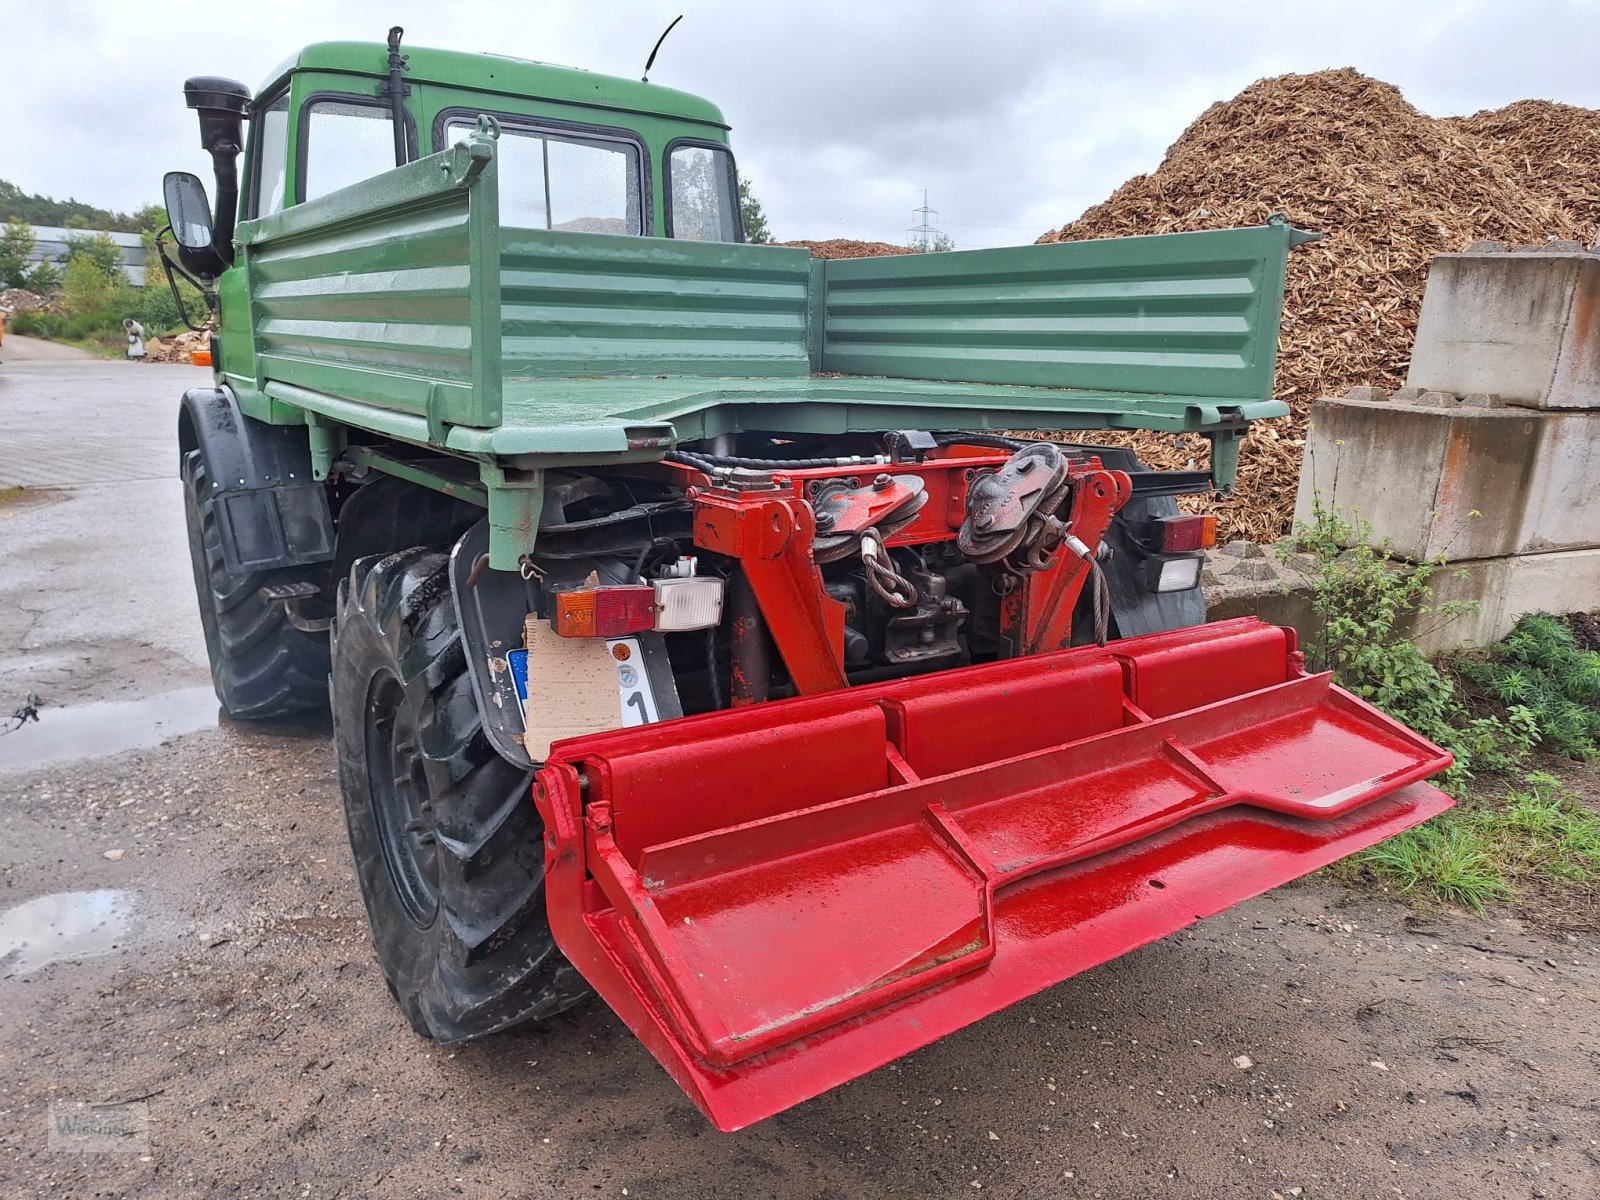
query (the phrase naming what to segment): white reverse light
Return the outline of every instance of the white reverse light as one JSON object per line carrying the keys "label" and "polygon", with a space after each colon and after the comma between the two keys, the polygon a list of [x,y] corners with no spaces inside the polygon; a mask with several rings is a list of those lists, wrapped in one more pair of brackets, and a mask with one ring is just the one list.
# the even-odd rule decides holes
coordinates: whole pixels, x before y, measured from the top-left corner
{"label": "white reverse light", "polygon": [[1154,592],[1163,593],[1193,589],[1199,584],[1203,558],[1197,557],[1177,557],[1160,560],[1154,572]]}
{"label": "white reverse light", "polygon": [[695,577],[658,579],[654,581],[656,612],[655,629],[659,632],[680,632],[716,627],[721,621],[724,585],[720,578]]}

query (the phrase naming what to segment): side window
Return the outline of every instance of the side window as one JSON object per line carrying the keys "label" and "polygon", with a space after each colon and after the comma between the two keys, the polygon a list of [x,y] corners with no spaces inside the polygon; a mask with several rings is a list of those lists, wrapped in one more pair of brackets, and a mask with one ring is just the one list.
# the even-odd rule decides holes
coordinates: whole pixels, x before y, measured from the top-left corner
{"label": "side window", "polygon": [[255,119],[257,144],[252,211],[256,217],[266,216],[281,210],[285,203],[289,96],[286,91],[257,112]]}
{"label": "side window", "polygon": [[[500,219],[504,226],[608,234],[641,234],[642,220],[640,157],[637,145],[626,141],[561,135],[541,130],[522,129],[503,123],[498,149],[500,180]],[[462,140],[474,125],[464,121],[449,123],[448,136],[451,143]]]}
{"label": "side window", "polygon": [[341,100],[316,100],[306,106],[302,137],[303,168],[299,185],[300,200],[309,200],[375,176],[396,167],[392,117],[386,106]]}
{"label": "side window", "polygon": [[725,149],[696,145],[680,145],[671,151],[668,164],[668,219],[670,236],[681,239],[720,242],[736,242],[740,240],[737,212],[737,186],[734,162],[731,153]]}

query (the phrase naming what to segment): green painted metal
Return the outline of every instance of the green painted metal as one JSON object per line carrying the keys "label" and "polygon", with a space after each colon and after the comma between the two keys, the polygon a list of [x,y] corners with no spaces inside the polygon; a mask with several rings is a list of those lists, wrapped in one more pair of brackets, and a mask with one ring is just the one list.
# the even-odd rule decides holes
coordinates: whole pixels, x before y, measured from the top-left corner
{"label": "green painted metal", "polygon": [[483,507],[488,505],[487,489],[479,479],[463,478],[459,472],[449,471],[448,466],[462,466],[457,459],[435,457],[431,462],[408,460],[370,446],[359,445],[346,448],[342,460],[357,471],[375,470]]}
{"label": "green painted metal", "polygon": [[[701,97],[655,84],[507,56],[469,53],[406,45],[407,82],[456,88],[493,97],[532,97],[571,107],[632,115],[663,116],[720,131],[727,127],[719,107]],[[310,45],[272,71],[258,92],[263,95],[275,90],[288,75],[310,72],[345,74],[366,80],[379,81],[387,75],[387,48],[379,42],[324,42]]]}
{"label": "green painted metal", "polygon": [[501,367],[499,327],[497,190],[492,130],[486,128],[451,149],[240,227],[254,337],[257,384],[277,382],[431,418],[436,426],[453,423],[490,428],[500,422]]}
{"label": "green painted metal", "polygon": [[811,368],[806,340],[811,260],[806,250],[537,230],[503,229],[500,236],[502,359],[508,378],[642,375],[806,376]]}
{"label": "green painted metal", "polygon": [[535,545],[544,496],[544,473],[542,469],[509,468],[491,461],[483,461],[480,465],[481,479],[487,493],[490,568],[497,570],[513,570],[518,568],[524,555],[529,554]]}
{"label": "green painted metal", "polygon": [[1285,223],[1251,228],[948,253],[829,261],[825,266],[826,311],[822,369],[850,374],[1255,399],[1271,395],[1285,264],[1293,229]]}

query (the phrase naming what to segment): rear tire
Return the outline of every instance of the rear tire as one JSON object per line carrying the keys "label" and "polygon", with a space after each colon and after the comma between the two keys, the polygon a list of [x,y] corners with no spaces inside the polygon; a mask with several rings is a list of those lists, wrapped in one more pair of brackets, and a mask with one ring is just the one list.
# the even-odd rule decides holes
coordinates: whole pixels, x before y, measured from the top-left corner
{"label": "rear tire", "polygon": [[531,774],[501,759],[484,736],[466,665],[445,553],[416,548],[385,556],[357,560],[339,590],[333,642],[332,690],[335,740],[349,836],[377,955],[392,993],[418,1033],[446,1043],[481,1036],[562,1011],[588,995],[587,985],[556,948],[544,907],[543,828],[531,795]]}
{"label": "rear tire", "polygon": [[257,592],[269,584],[315,581],[316,568],[306,567],[267,571],[233,572],[226,565],[204,464],[197,449],[184,454],[181,469],[191,562],[215,692],[226,715],[232,720],[270,720],[308,711],[327,710],[329,659],[328,635],[295,629],[282,605],[263,601]]}

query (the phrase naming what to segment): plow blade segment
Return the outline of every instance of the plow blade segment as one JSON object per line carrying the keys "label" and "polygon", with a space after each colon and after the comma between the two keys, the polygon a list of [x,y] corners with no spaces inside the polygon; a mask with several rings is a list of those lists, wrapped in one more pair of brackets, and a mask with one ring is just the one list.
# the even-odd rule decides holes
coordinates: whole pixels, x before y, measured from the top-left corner
{"label": "plow blade segment", "polygon": [[1449,755],[1317,675],[1301,675],[1292,632],[1246,619],[560,742],[535,783],[546,826],[547,904],[558,944],[717,1126],[735,1130],[820,1093],[1064,979],[1419,823],[1453,803],[1422,780],[1448,767]]}

